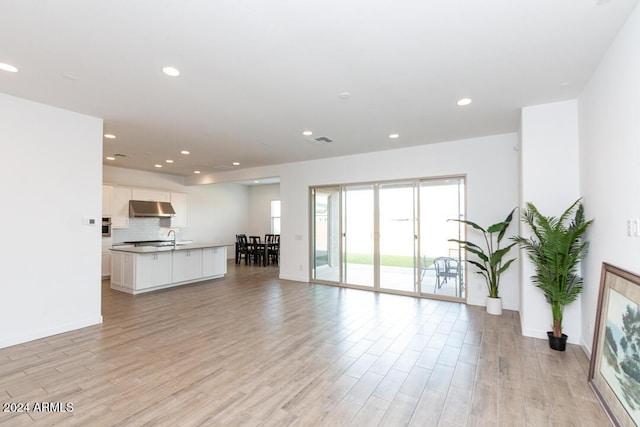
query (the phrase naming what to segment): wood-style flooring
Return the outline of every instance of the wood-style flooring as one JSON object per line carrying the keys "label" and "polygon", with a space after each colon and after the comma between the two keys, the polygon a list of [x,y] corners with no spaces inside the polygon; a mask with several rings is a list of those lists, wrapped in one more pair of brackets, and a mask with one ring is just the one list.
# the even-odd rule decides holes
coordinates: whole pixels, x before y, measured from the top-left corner
{"label": "wood-style flooring", "polygon": [[570,345],[565,353],[550,351],[546,341],[521,337],[517,312],[506,311],[502,317],[487,316],[482,307],[280,280],[276,267],[235,265],[232,260],[226,278],[132,297],[112,290],[103,282],[103,324],[0,350],[0,403],[71,402],[73,412],[0,413],[0,426],[47,425],[110,426],[263,426],[407,426],[607,426],[608,421],[587,383],[588,359],[579,347]]}

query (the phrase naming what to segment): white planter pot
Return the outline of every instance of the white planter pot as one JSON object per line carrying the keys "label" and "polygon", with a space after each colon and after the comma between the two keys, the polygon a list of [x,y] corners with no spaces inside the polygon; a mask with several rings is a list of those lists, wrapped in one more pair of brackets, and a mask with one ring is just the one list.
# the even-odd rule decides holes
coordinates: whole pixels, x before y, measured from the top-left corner
{"label": "white planter pot", "polygon": [[502,313],[502,302],[501,298],[497,298],[487,297],[486,304],[486,311],[488,314],[495,315],[501,315]]}

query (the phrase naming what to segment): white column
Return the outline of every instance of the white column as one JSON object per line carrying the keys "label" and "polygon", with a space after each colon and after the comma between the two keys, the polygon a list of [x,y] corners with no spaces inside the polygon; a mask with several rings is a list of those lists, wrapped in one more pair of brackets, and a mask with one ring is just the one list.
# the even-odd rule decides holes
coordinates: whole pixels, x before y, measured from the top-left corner
{"label": "white column", "polygon": [[[526,202],[532,202],[544,216],[558,216],[580,196],[579,179],[579,149],[577,100],[566,101],[523,108],[521,119],[520,171],[521,175],[520,207],[522,212]],[[551,330],[552,318],[550,308],[541,290],[532,283],[530,278],[535,272],[524,251],[520,251],[520,274],[521,292],[520,311],[522,331],[525,336],[546,338],[546,332]],[[569,336],[568,342],[579,343],[581,336],[581,305],[579,300],[565,309],[563,327],[563,332]],[[527,237],[531,235],[530,230],[521,223],[520,235]]]}

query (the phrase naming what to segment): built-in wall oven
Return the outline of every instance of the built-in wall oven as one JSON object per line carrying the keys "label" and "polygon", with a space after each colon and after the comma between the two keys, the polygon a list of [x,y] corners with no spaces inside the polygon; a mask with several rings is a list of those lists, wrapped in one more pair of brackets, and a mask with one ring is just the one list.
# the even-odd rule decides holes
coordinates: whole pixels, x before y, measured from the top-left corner
{"label": "built-in wall oven", "polygon": [[111,218],[109,217],[103,217],[102,220],[102,237],[110,237],[111,235]]}

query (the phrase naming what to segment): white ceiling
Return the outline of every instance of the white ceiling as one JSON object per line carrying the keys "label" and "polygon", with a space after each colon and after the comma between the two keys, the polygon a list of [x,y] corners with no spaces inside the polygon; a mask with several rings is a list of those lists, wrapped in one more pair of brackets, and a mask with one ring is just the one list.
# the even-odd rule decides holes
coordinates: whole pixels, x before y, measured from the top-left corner
{"label": "white ceiling", "polygon": [[[16,65],[19,73],[0,72],[0,92],[103,118],[105,131],[118,137],[104,142],[104,155],[127,154],[104,164],[180,175],[273,164],[390,149],[456,139],[518,131],[520,107],[577,97],[637,0],[449,0],[134,0],[0,0],[0,62]],[[304,129],[335,140],[332,144],[314,145],[301,135]],[[179,78],[167,77],[160,69],[170,64],[183,72]],[[459,108],[455,102],[464,96],[474,99],[471,105]],[[352,94],[346,101],[339,98],[342,91]],[[401,135],[396,141],[387,137],[393,132]],[[179,154],[180,150],[190,150],[189,156]]]}

